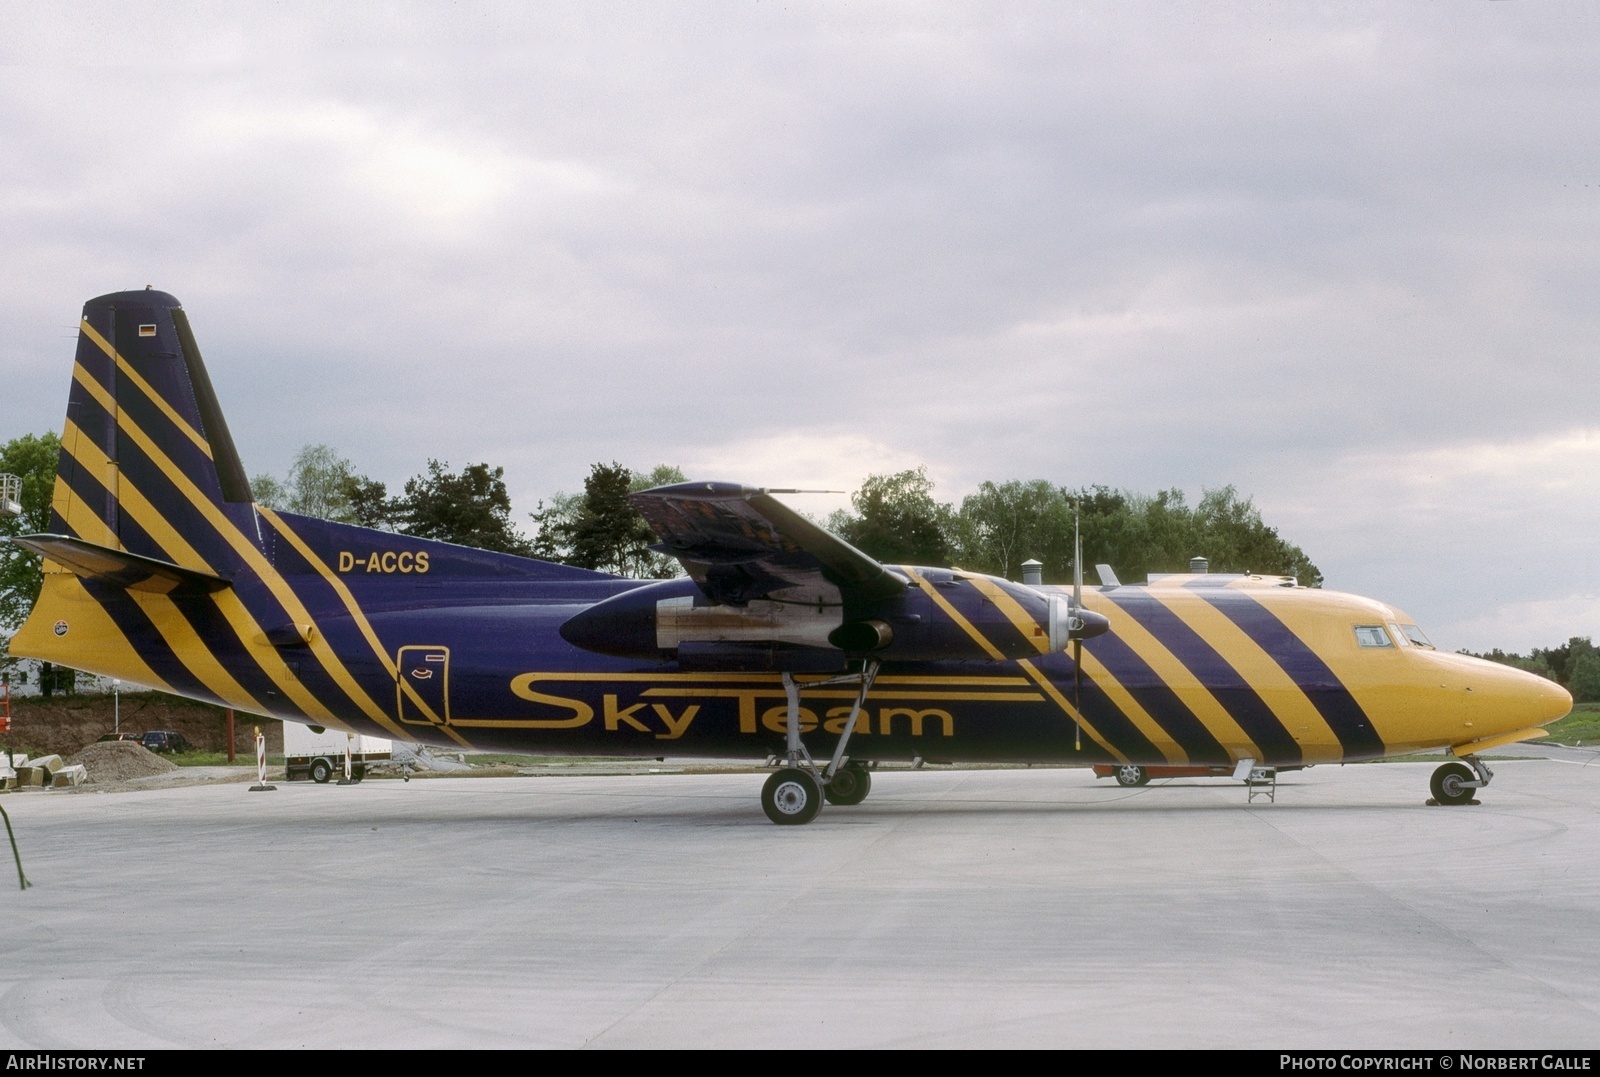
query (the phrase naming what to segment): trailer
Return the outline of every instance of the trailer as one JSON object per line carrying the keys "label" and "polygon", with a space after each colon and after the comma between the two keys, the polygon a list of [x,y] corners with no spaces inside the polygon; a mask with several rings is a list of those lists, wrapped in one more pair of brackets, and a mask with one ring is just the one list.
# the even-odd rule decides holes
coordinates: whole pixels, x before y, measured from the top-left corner
{"label": "trailer", "polygon": [[349,754],[351,781],[358,782],[364,779],[368,766],[392,759],[392,742],[388,739],[359,734],[352,734],[294,722],[284,721],[285,780],[324,783],[335,777],[344,778],[347,750]]}

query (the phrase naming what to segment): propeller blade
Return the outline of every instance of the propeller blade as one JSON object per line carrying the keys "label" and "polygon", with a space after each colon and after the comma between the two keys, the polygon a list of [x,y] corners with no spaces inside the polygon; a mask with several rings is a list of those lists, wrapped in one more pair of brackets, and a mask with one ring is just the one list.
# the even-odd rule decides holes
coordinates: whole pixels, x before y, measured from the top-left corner
{"label": "propeller blade", "polygon": [[1075,723],[1075,750],[1081,751],[1082,711],[1081,703],[1082,673],[1081,665],[1082,643],[1081,639],[1073,639],[1074,676],[1074,709],[1077,716]]}
{"label": "propeller blade", "polygon": [[1079,527],[1079,517],[1075,511],[1074,522],[1074,535],[1075,543],[1074,566],[1073,598],[1072,603],[1075,608],[1082,608],[1082,587],[1083,581],[1081,533]]}

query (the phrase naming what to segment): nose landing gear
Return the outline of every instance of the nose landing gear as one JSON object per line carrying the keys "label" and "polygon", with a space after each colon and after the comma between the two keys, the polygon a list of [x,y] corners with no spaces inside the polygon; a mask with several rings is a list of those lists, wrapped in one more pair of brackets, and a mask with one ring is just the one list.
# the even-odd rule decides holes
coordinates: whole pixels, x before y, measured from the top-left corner
{"label": "nose landing gear", "polygon": [[1448,762],[1437,768],[1431,778],[1430,787],[1433,797],[1427,804],[1441,806],[1474,805],[1480,803],[1475,797],[1477,790],[1487,786],[1492,779],[1493,773],[1487,765],[1475,755],[1466,755],[1461,762]]}

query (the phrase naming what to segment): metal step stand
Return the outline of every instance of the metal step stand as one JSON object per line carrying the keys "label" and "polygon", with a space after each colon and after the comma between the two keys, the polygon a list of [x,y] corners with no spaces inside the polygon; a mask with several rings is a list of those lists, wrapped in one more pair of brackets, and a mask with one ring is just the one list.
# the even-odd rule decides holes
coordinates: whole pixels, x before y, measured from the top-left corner
{"label": "metal step stand", "polygon": [[1258,796],[1266,797],[1271,803],[1275,803],[1276,781],[1276,769],[1272,767],[1253,767],[1245,781],[1248,794],[1247,803],[1253,802]]}
{"label": "metal step stand", "polygon": [[1254,758],[1244,758],[1237,761],[1232,777],[1243,782],[1247,788],[1248,796],[1247,803],[1252,802],[1259,796],[1266,797],[1271,803],[1275,803],[1276,779],[1276,769],[1272,767],[1257,766]]}

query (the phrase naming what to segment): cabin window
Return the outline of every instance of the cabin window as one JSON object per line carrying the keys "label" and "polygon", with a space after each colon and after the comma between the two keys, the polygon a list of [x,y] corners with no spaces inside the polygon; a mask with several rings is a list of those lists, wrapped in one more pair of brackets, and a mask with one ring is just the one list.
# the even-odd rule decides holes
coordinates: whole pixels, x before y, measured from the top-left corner
{"label": "cabin window", "polygon": [[1385,629],[1382,625],[1359,625],[1354,627],[1355,634],[1360,647],[1390,647],[1394,645]]}
{"label": "cabin window", "polygon": [[1418,626],[1413,624],[1407,624],[1400,627],[1403,634],[1414,646],[1430,649],[1436,649]]}

